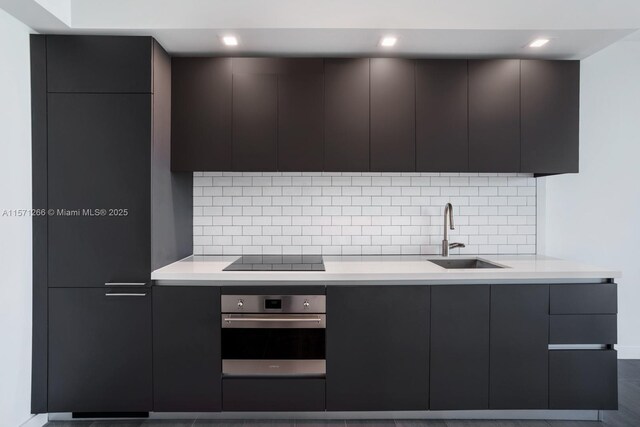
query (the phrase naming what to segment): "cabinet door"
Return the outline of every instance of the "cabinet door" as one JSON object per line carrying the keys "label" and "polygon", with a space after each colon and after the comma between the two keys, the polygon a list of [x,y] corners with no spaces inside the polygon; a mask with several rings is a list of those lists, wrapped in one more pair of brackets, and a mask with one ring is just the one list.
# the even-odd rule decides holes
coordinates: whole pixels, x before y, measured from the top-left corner
{"label": "cabinet door", "polygon": [[[48,204],[56,213],[48,218],[48,264],[49,286],[73,287],[92,286],[104,287],[105,282],[147,282],[150,278],[150,200],[151,94],[48,94]],[[84,210],[105,209],[106,215],[99,213],[94,216]],[[127,209],[126,213],[109,209]]]}
{"label": "cabinet door", "polygon": [[468,97],[467,60],[421,60],[416,62],[416,170],[420,172],[463,172],[468,171],[469,164],[468,117],[467,111]]}
{"label": "cabinet door", "polygon": [[520,172],[520,60],[469,60],[469,101],[468,105],[469,123],[469,171],[476,172]]}
{"label": "cabinet door", "polygon": [[154,399],[154,410],[162,412],[212,412],[221,410],[221,359],[220,336],[220,293],[218,287],[167,287],[159,286],[154,288],[153,299],[153,335],[154,375],[153,379]]}
{"label": "cabinet door", "polygon": [[602,409],[614,410],[618,409],[617,354],[615,350],[555,350],[549,352],[549,368],[550,388],[549,395],[550,409],[588,409],[593,410]]}
{"label": "cabinet door", "polygon": [[490,409],[548,409],[548,372],[549,290],[548,285],[492,285],[491,290],[490,366]]}
{"label": "cabinet door", "polygon": [[489,327],[490,305],[490,287],[478,285],[462,286],[432,286],[431,305],[430,405],[430,410],[457,410],[488,409],[489,401]]}
{"label": "cabinet door", "polygon": [[223,379],[223,411],[325,411],[325,379],[316,378],[256,377],[236,378],[231,377]]}
{"label": "cabinet door", "polygon": [[371,154],[371,171],[384,172],[408,172],[415,171],[415,66],[412,60],[389,58],[372,58],[370,62],[371,82],[370,86]]}
{"label": "cabinet door", "polygon": [[232,149],[232,165],[234,171],[277,171],[277,74],[233,74],[233,126]]}
{"label": "cabinet door", "polygon": [[521,60],[521,171],[545,174],[578,172],[579,150],[579,89],[580,61]]}
{"label": "cabinet door", "polygon": [[172,58],[171,145],[172,149],[171,166],[173,171],[231,171],[231,127],[232,91],[231,58]]}
{"label": "cabinet door", "polygon": [[321,68],[317,73],[306,74],[282,74],[278,78],[278,171],[323,171],[323,108],[324,84]]}
{"label": "cabinet door", "polygon": [[328,286],[327,291],[327,410],[341,410],[345,411],[360,410],[424,410],[428,408],[429,390],[429,287],[421,286],[395,286]]}
{"label": "cabinet door", "polygon": [[325,103],[324,114],[325,120],[324,171],[330,171],[365,172],[369,171],[369,91],[370,86],[369,65],[369,59],[365,58],[357,59],[325,59]]}
{"label": "cabinet door", "polygon": [[152,37],[111,36],[51,35],[47,37],[47,83],[49,92],[120,93],[152,93]]}
{"label": "cabinet door", "polygon": [[48,412],[144,412],[152,410],[152,356],[151,303],[150,288],[130,289],[118,292],[110,297],[105,289],[62,288],[49,290],[49,351]]}

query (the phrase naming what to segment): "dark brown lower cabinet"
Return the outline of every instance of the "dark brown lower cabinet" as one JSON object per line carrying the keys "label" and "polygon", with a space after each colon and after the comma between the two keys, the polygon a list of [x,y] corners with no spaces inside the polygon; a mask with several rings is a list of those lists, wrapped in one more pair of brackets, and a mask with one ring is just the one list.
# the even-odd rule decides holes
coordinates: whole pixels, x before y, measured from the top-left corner
{"label": "dark brown lower cabinet", "polygon": [[549,285],[491,285],[490,369],[490,409],[548,409],[548,385]]}
{"label": "dark brown lower cabinet", "polygon": [[581,314],[617,314],[618,308],[617,284],[613,283],[602,283],[600,284],[564,284],[553,285],[550,289],[550,314],[572,315]]}
{"label": "dark brown lower cabinet", "polygon": [[617,316],[609,314],[596,314],[592,315],[550,315],[550,327],[549,344],[617,344]]}
{"label": "dark brown lower cabinet", "polygon": [[117,290],[87,288],[50,288],[49,293],[49,349],[48,412],[146,412],[152,410],[152,356],[151,315],[151,288]]}
{"label": "dark brown lower cabinet", "polygon": [[617,380],[617,352],[613,350],[555,350],[549,352],[549,409],[611,409],[618,409]]}
{"label": "dark brown lower cabinet", "polygon": [[325,411],[325,380],[321,378],[225,378],[223,382],[223,411]]}
{"label": "dark brown lower cabinet", "polygon": [[216,287],[181,287],[159,286],[154,288],[153,301],[153,334],[154,370],[153,375],[154,411],[165,412],[213,412],[221,410],[221,360],[220,337],[220,289]]}
{"label": "dark brown lower cabinet", "polygon": [[431,344],[430,367],[430,410],[450,410],[487,409],[489,405],[489,328],[490,306],[490,287],[486,285],[452,286],[433,286],[431,293]]}
{"label": "dark brown lower cabinet", "polygon": [[395,410],[427,410],[429,400],[429,332],[430,288],[426,286],[375,285],[371,286],[327,286],[327,368],[326,387],[327,411],[367,410],[372,411]]}

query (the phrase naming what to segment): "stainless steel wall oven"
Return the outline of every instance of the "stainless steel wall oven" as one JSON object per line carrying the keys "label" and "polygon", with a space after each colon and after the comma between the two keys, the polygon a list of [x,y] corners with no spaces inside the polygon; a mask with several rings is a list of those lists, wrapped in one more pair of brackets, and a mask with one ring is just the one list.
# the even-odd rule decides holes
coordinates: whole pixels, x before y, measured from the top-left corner
{"label": "stainless steel wall oven", "polygon": [[224,376],[275,376],[324,377],[326,372],[325,347],[326,313],[326,295],[221,295],[222,319],[222,368]]}

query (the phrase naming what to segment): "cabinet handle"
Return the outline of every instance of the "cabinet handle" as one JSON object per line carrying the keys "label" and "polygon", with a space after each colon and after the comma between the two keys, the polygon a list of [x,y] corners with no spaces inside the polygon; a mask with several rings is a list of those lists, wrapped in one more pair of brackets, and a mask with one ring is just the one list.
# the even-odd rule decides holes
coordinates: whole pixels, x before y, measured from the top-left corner
{"label": "cabinet handle", "polygon": [[146,286],[146,283],[142,282],[143,283],[129,282],[107,282],[106,281],[105,286],[121,286],[142,287]]}
{"label": "cabinet handle", "polygon": [[148,294],[144,293],[105,293],[105,296],[110,297],[144,297]]}
{"label": "cabinet handle", "polygon": [[228,323],[235,322],[312,322],[319,323],[323,320],[320,318],[288,318],[284,317],[276,318],[278,317],[266,318],[243,318],[227,317],[223,320]]}
{"label": "cabinet handle", "polygon": [[548,344],[548,350],[552,351],[557,350],[607,350],[609,346],[605,344]]}

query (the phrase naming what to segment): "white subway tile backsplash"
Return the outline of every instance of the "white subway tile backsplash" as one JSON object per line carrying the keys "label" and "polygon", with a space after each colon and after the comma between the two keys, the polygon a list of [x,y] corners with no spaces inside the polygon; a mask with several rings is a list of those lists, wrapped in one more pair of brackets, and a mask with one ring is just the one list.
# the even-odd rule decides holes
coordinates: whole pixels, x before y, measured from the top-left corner
{"label": "white subway tile backsplash", "polygon": [[444,204],[451,202],[454,206],[456,229],[449,232],[449,241],[466,243],[467,248],[451,251],[456,254],[534,254],[536,250],[536,183],[531,174],[393,173],[283,173],[195,172],[194,177],[193,202],[194,206],[194,254],[303,254],[316,253],[339,255],[402,254],[437,254],[442,240]]}

